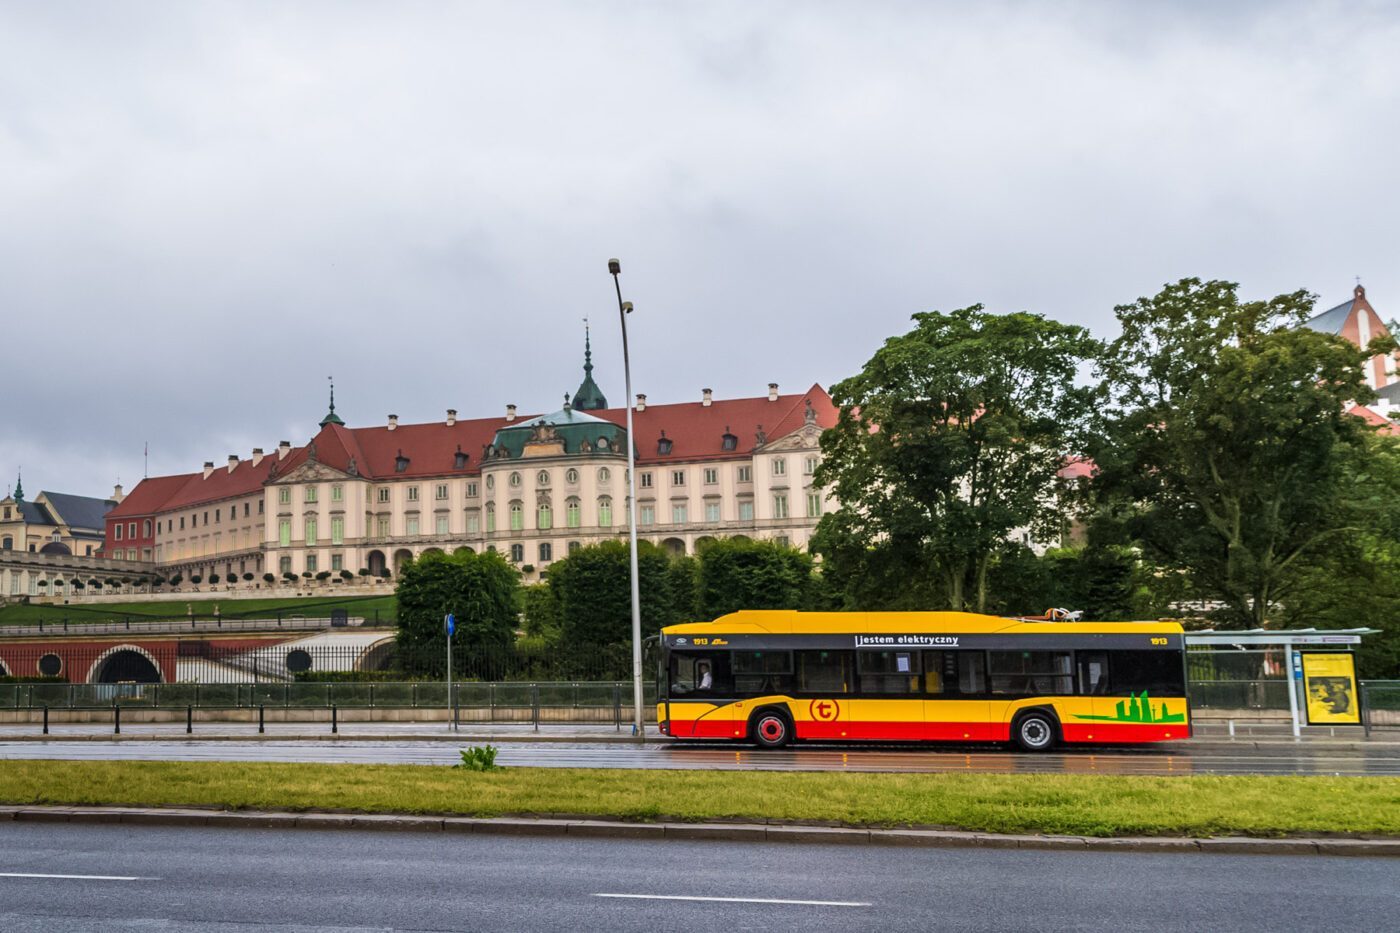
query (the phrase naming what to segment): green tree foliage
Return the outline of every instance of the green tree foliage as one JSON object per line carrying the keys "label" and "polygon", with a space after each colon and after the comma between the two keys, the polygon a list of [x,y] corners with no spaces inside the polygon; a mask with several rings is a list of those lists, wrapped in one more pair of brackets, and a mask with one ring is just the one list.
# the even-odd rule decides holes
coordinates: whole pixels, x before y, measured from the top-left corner
{"label": "green tree foliage", "polygon": [[547,582],[523,586],[519,590],[524,631],[528,637],[541,640],[547,643],[556,641],[560,630],[560,613],[558,603],[553,590]]}
{"label": "green tree foliage", "polygon": [[1028,527],[1041,536],[1055,533],[1062,523],[1056,475],[1074,446],[1073,434],[1091,404],[1092,390],[1075,386],[1075,371],[1100,348],[1084,329],[1028,313],[993,315],[976,306],[949,313],[916,313],[912,331],[889,339],[858,374],[837,384],[831,393],[841,410],[837,425],[822,436],[823,459],[815,482],[832,488],[842,506],[821,520],[814,543],[849,608],[986,608],[991,565],[1013,530]]}
{"label": "green tree foliage", "polygon": [[1368,355],[1343,339],[1298,326],[1312,311],[1313,297],[1301,291],[1265,301],[1241,302],[1234,283],[1186,279],[1116,311],[1123,333],[1104,353],[1102,389],[1106,402],[1093,457],[1098,468],[1093,484],[1104,511],[1117,510],[1129,533],[1165,571],[1185,570],[1195,587],[1226,604],[1222,624],[1264,625],[1276,606],[1298,590],[1300,564],[1334,546],[1367,524],[1345,478],[1370,432],[1361,420],[1344,414],[1345,402],[1371,400],[1360,366]]}
{"label": "green tree foliage", "polygon": [[1154,567],[1142,562],[1130,548],[1114,546],[1081,548],[1051,549],[1038,558],[1029,548],[1019,547],[1000,553],[991,573],[989,610],[1010,616],[1037,615],[1052,607],[1083,611],[1085,620],[1108,621],[1157,618],[1165,616],[1171,592],[1164,592]]}
{"label": "green tree foliage", "polygon": [[513,643],[518,614],[517,592],[520,574],[495,552],[478,554],[429,552],[406,564],[400,573],[396,591],[398,610],[398,648],[401,664],[408,673],[433,677],[445,675],[445,650],[444,615],[455,614],[454,652],[468,653],[504,649]]}
{"label": "green tree foliage", "polygon": [[[551,563],[548,582],[559,608],[561,641],[573,645],[607,645],[631,642],[630,573],[628,545],[620,541],[606,541],[579,548],[565,558]],[[675,609],[671,592],[671,561],[663,551],[648,542],[639,542],[638,553],[641,620],[643,637],[656,634],[659,629],[675,621]]]}
{"label": "green tree foliage", "polygon": [[704,543],[698,554],[697,616],[703,620],[711,620],[728,613],[744,609],[802,609],[810,606],[815,585],[811,556],[795,548],[772,541],[756,541],[744,539],[721,539]]}
{"label": "green tree foliage", "polygon": [[1298,562],[1296,586],[1281,608],[1282,623],[1289,627],[1351,628],[1364,627],[1376,629],[1380,634],[1365,636],[1358,651],[1359,675],[1367,678],[1400,679],[1400,437],[1376,435],[1367,439],[1366,456],[1355,461],[1347,477],[1353,496],[1363,500],[1355,508],[1371,519],[1363,530],[1342,537]]}
{"label": "green tree foliage", "polygon": [[672,603],[672,622],[700,621],[702,616],[698,608],[698,585],[699,563],[696,558],[683,555],[672,557],[668,570],[668,578]]}

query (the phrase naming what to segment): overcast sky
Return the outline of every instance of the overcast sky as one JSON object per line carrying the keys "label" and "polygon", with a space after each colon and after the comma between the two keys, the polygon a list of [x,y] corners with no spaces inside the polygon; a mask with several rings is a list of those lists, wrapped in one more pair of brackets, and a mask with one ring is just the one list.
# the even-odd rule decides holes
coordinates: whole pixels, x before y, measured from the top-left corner
{"label": "overcast sky", "polygon": [[336,375],[338,410],[351,425],[439,419],[450,406],[464,417],[555,409],[580,380],[583,317],[592,317],[597,378],[614,405],[624,400],[617,315],[606,259],[620,256],[631,316],[634,387],[655,402],[761,394],[772,380],[793,391],[849,375],[916,311],[983,303],[994,311],[1031,310],[1113,335],[1112,308],[1186,275],[1231,278],[1256,298],[1306,286],[1328,307],[1347,298],[1358,274],[1383,318],[1400,317],[1400,7],[1356,2],[1299,4],[843,3],[46,3],[0,0],[0,490],[22,465],[27,489],[106,495],[117,477],[134,486],[148,440],[151,475],[188,470],[285,439],[304,444],[325,411],[326,375]]}

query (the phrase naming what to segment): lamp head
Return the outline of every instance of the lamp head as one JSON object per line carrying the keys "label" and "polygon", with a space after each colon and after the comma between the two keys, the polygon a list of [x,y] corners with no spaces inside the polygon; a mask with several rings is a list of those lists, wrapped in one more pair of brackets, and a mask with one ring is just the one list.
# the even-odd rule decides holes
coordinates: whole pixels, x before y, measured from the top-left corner
{"label": "lamp head", "polygon": [[633,303],[629,301],[625,301],[622,305],[622,310],[626,313],[631,313],[633,310]]}
{"label": "lamp head", "polygon": [[620,274],[620,260],[613,258],[608,261],[608,269],[611,274],[615,275]]}

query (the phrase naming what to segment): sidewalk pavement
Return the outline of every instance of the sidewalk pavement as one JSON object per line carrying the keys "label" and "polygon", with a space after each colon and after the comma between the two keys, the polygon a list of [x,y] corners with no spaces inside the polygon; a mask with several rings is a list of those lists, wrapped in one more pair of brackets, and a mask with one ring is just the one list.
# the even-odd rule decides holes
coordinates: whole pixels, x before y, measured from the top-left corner
{"label": "sidewalk pavement", "polygon": [[[0,725],[0,741],[176,741],[184,739],[199,741],[250,741],[475,742],[636,743],[629,722],[619,730],[611,724],[519,723],[462,723],[455,732],[446,722],[343,722],[334,733],[329,722],[269,722],[261,734],[256,723],[195,721],[189,734],[184,723],[123,723],[121,734],[116,734],[111,723],[50,723],[49,735],[43,735],[41,722]],[[1400,730],[1374,731],[1368,739],[1359,727],[1310,727],[1296,740],[1286,727],[1238,730],[1232,739],[1222,728],[1195,726],[1195,739],[1124,747],[1136,751],[1170,754],[1288,748],[1325,751],[1400,750]],[[645,735],[648,741],[670,741],[649,724]],[[880,748],[867,742],[862,749]],[[944,747],[930,744],[931,751]]]}
{"label": "sidewalk pavement", "polygon": [[1363,837],[1276,838],[1230,837],[1097,837],[1003,834],[926,829],[855,828],[787,823],[642,823],[576,818],[489,818],[300,812],[257,812],[183,808],[0,806],[0,825],[7,821],[287,829],[408,831],[667,840],[704,840],[905,846],[952,848],[1009,848],[1072,851],[1125,851],[1281,855],[1400,857],[1400,839]]}

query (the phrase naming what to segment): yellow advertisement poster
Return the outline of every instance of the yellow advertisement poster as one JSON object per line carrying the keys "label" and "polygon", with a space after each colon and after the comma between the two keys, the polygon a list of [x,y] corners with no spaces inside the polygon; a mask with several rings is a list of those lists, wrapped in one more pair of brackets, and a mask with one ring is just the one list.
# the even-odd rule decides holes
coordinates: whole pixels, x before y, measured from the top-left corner
{"label": "yellow advertisement poster", "polygon": [[1301,654],[1307,701],[1307,717],[1310,724],[1360,724],[1359,704],[1352,653],[1305,653]]}

